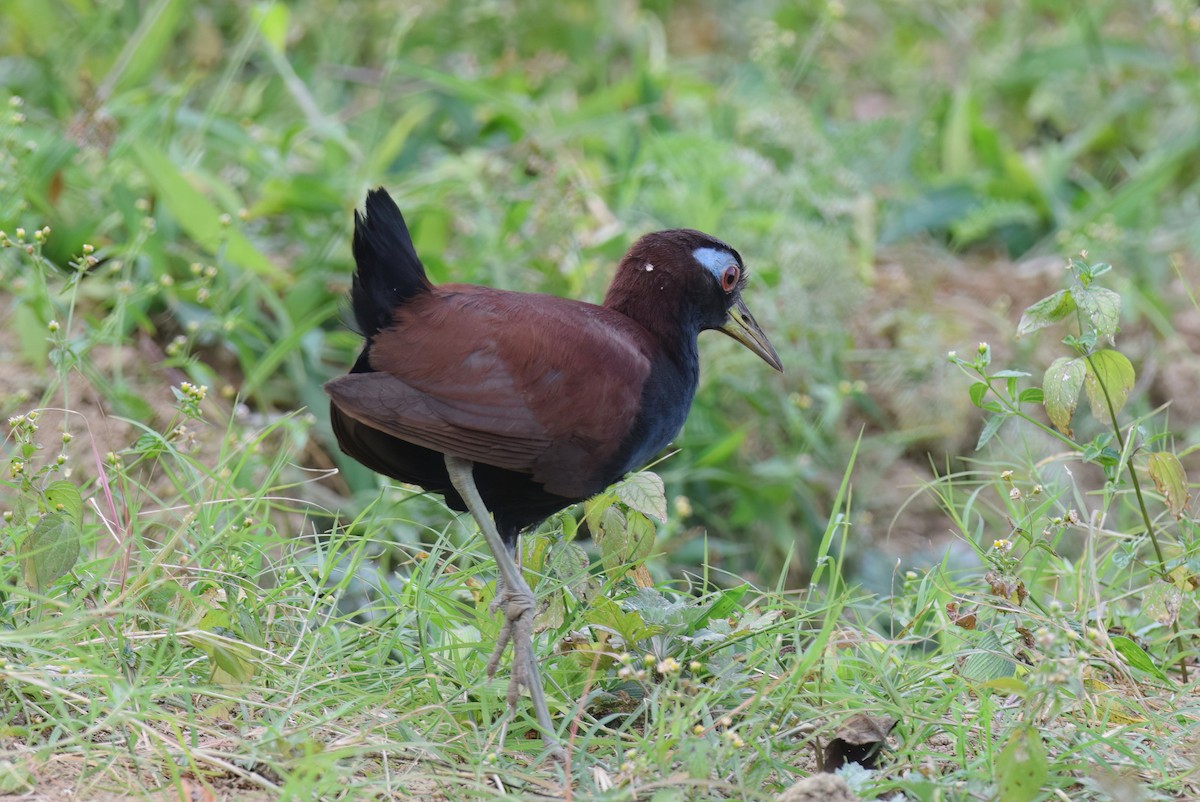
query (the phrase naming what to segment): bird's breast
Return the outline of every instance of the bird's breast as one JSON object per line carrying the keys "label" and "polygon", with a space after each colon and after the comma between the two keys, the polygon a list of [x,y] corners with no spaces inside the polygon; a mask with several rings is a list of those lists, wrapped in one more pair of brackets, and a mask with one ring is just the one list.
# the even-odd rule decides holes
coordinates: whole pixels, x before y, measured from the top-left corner
{"label": "bird's breast", "polygon": [[643,388],[640,407],[619,455],[619,470],[617,478],[644,466],[676,437],[684,425],[698,384],[698,368],[682,368],[669,358],[661,355],[656,361]]}

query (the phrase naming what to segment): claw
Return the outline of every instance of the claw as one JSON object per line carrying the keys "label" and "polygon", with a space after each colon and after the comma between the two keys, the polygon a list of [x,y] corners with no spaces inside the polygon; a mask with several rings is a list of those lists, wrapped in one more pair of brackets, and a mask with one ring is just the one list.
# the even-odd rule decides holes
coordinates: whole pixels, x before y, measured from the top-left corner
{"label": "claw", "polygon": [[535,609],[535,598],[508,548],[501,538],[475,486],[471,463],[448,455],[445,461],[451,481],[466,503],[496,559],[499,575],[496,595],[489,607],[492,611],[503,609],[504,622],[487,665],[487,676],[493,676],[509,643],[513,645],[513,659],[507,697],[508,706],[514,711],[520,699],[522,688],[528,689],[536,720],[551,758],[560,762],[565,761],[565,753],[557,741],[534,653],[532,640]]}

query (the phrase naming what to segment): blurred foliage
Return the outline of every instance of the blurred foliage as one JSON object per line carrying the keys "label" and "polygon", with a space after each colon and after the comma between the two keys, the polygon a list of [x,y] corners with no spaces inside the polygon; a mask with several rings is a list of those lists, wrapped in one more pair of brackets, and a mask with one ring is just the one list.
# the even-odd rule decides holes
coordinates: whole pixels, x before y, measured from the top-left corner
{"label": "blurred foliage", "polygon": [[[843,468],[860,429],[862,483],[886,482],[887,466],[907,453],[952,452],[952,435],[929,436],[927,415],[906,430],[904,406],[937,410],[922,390],[939,384],[945,367],[930,357],[929,309],[894,312],[896,331],[913,331],[908,348],[865,349],[846,323],[878,284],[879,250],[912,240],[1011,256],[1091,247],[1132,266],[1150,311],[1164,304],[1154,287],[1169,277],[1168,253],[1196,251],[1198,118],[1197,11],[1187,3],[949,2],[616,2],[335,3],[42,2],[2,0],[0,96],[11,100],[0,123],[0,229],[51,227],[43,258],[65,270],[87,243],[97,262],[78,284],[82,313],[100,322],[113,345],[148,334],[184,374],[265,415],[307,406],[320,418],[320,445],[344,472],[335,489],[363,504],[376,496],[377,478],[335,452],[320,384],[352,362],[359,339],[343,325],[351,210],[369,186],[384,184],[398,197],[432,277],[599,299],[624,245],[649,228],[687,225],[708,230],[738,247],[752,267],[751,304],[783,356],[788,373],[780,380],[728,343],[706,338],[702,389],[676,454],[658,466],[675,506],[658,544],[677,565],[693,566],[706,554],[718,568],[775,577],[784,565],[795,581],[808,575]],[[44,325],[56,315],[54,297],[17,288],[0,302],[23,323]],[[110,397],[121,414],[145,413],[145,403],[117,381]],[[445,514],[417,499],[407,508],[434,523]],[[19,284],[20,262],[8,258],[0,267]],[[37,370],[37,337],[23,354]],[[949,417],[949,428],[973,426],[968,417]]]}

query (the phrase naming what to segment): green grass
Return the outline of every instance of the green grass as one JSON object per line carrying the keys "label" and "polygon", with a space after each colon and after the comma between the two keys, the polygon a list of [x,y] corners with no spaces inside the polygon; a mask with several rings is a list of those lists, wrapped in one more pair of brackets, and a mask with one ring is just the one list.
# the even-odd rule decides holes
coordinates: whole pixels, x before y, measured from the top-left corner
{"label": "green grass", "polygon": [[[1195,792],[1196,517],[1198,275],[1196,12],[1185,3],[1026,4],[650,3],[289,4],[4,2],[0,13],[0,362],[0,414],[8,420],[0,492],[0,789],[46,798],[408,798],[769,799],[811,772],[854,713],[897,720],[878,770],[843,772],[863,799],[1188,800]],[[506,674],[483,676],[498,620],[486,611],[495,576],[467,518],[456,519],[438,500],[385,483],[335,450],[320,384],[351,365],[360,340],[344,325],[352,208],[377,184],[398,197],[431,276],[599,300],[623,248],[644,230],[678,225],[705,229],[738,247],[753,271],[747,299],[786,363],[780,379],[723,338],[704,339],[702,388],[677,449],[643,474],[526,537],[525,566],[542,602],[537,645],[571,761],[563,772],[540,764],[528,710],[505,716]],[[605,525],[593,542],[575,537],[584,520]]]}

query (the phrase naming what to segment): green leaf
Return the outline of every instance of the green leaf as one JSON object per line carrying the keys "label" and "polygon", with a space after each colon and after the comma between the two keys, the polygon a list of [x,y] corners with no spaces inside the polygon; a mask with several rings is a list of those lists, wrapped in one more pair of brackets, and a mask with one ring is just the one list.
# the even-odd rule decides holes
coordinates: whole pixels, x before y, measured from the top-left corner
{"label": "green leaf", "polygon": [[1118,330],[1121,306],[1121,296],[1110,289],[1074,287],[1071,291],[1075,303],[1086,318],[1098,340],[1107,340],[1111,345],[1115,340],[1115,335]]}
{"label": "green leaf", "polygon": [[1105,388],[1112,403],[1112,414],[1120,413],[1135,382],[1135,374],[1133,366],[1123,354],[1114,350],[1102,350],[1091,355],[1087,360],[1087,370],[1084,384],[1091,406],[1093,415],[1101,422],[1116,424],[1111,419],[1105,397]]}
{"label": "green leaf", "polygon": [[1022,336],[1053,324],[1061,320],[1074,311],[1076,307],[1075,300],[1068,290],[1060,290],[1030,306],[1024,312],[1017,328],[1017,336]]}
{"label": "green leaf", "polygon": [[76,486],[68,480],[58,480],[49,484],[43,492],[48,512],[61,512],[67,515],[76,526],[82,526],[82,498]]}
{"label": "green leaf", "polygon": [[1168,677],[1165,673],[1136,642],[1125,636],[1113,635],[1109,637],[1114,648],[1124,659],[1132,667],[1152,675],[1163,681],[1168,681]]}
{"label": "green leaf", "polygon": [[606,511],[616,503],[616,496],[610,491],[606,491],[584,502],[583,508],[584,518],[593,539],[601,536],[604,523],[603,519]]}
{"label": "green leaf", "polygon": [[1013,730],[1006,745],[997,758],[995,765],[995,779],[998,789],[998,802],[1032,802],[1039,797],[1041,790],[1049,775],[1046,751],[1040,735],[1032,725],[1022,723]]}
{"label": "green leaf", "polygon": [[605,569],[612,575],[622,572],[626,566],[644,561],[652,552],[656,538],[656,530],[654,524],[643,515],[633,510],[623,516],[618,509],[609,507],[601,521],[603,532],[597,539]]}
{"label": "green leaf", "polygon": [[1012,676],[1001,677],[978,684],[977,688],[990,690],[1009,695],[1015,695],[1023,697],[1028,693],[1029,688],[1026,682],[1018,677]]}
{"label": "green leaf", "polygon": [[223,250],[224,256],[232,263],[258,274],[281,280],[285,275],[236,228],[223,226],[220,221],[221,214],[211,201],[193,187],[164,153],[142,140],[134,152],[141,164],[147,178],[161,197],[164,204],[188,236],[214,255]]}
{"label": "green leaf", "polygon": [[197,628],[188,632],[183,639],[193,646],[206,654],[210,662],[212,680],[223,685],[235,685],[247,682],[255,673],[254,653],[250,645],[238,639],[231,625],[231,617],[225,609],[211,609],[202,616]]}
{"label": "green leaf", "polygon": [[697,629],[703,627],[713,618],[722,619],[727,618],[736,608],[738,603],[750,588],[750,584],[743,584],[738,586],[721,591],[715,600],[697,616],[691,624],[691,629]]}
{"label": "green leaf", "polygon": [[65,511],[48,513],[39,520],[32,531],[21,543],[19,554],[27,587],[38,593],[42,593],[55,581],[69,572],[77,561],[80,553],[81,525]]}
{"label": "green leaf", "polygon": [[1180,517],[1190,501],[1186,472],[1178,457],[1169,452],[1153,452],[1148,458],[1148,472],[1158,491],[1166,500],[1168,509],[1176,518]]}
{"label": "green leaf", "polygon": [[976,381],[970,387],[969,392],[972,403],[977,407],[981,406],[984,398],[989,390],[989,386],[986,382],[980,381]]}
{"label": "green leaf", "polygon": [[1054,427],[1067,436],[1073,436],[1070,424],[1078,402],[1078,397],[1083,385],[1087,366],[1082,358],[1061,357],[1053,362],[1046,372],[1043,380],[1044,406]]}
{"label": "green leaf", "polygon": [[977,451],[983,448],[998,432],[1004,422],[1008,419],[1008,415],[1000,412],[996,412],[989,416],[986,420],[976,445]]}
{"label": "green leaf", "polygon": [[563,582],[577,599],[586,601],[596,595],[600,589],[599,583],[589,573],[590,561],[586,551],[579,544],[572,542],[560,542],[554,544],[547,565],[547,573]]}
{"label": "green leaf", "polygon": [[1177,585],[1169,582],[1155,582],[1145,594],[1142,603],[1144,614],[1163,626],[1171,626],[1179,617],[1183,601],[1183,593]]}
{"label": "green leaf", "polygon": [[667,519],[667,503],[663,481],[659,475],[649,471],[642,471],[630,475],[614,486],[613,490],[621,502],[648,517],[665,523]]}
{"label": "green leaf", "polygon": [[618,604],[604,595],[600,595],[585,610],[584,619],[589,625],[605,629],[619,636],[624,642],[624,648],[634,651],[641,640],[658,632],[658,627],[647,626],[640,613],[635,611],[629,612],[622,610]]}
{"label": "green leaf", "polygon": [[1013,660],[1006,652],[998,636],[993,632],[985,632],[976,647],[970,650],[960,667],[960,674],[965,678],[979,682],[987,682],[1011,676],[1016,672]]}

